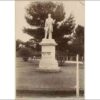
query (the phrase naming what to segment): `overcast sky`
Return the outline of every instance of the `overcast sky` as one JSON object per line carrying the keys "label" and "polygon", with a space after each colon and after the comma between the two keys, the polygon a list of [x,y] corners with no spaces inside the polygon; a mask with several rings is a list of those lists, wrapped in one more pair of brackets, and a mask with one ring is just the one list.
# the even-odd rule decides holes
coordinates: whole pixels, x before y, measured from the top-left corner
{"label": "overcast sky", "polygon": [[[26,41],[28,40],[32,37],[26,34],[24,34],[22,30],[25,25],[25,27],[29,27],[29,26],[26,22],[25,17],[24,19],[25,13],[25,8],[32,2],[30,1],[16,1],[16,16],[15,14],[16,19],[15,24],[16,22],[16,39],[21,39],[19,40]],[[66,16],[70,16],[69,15],[71,12],[74,16],[76,21],[76,24],[79,24],[84,26],[85,22],[84,24],[85,20],[85,14],[84,16],[85,12],[85,9],[84,2],[76,1],[63,1],[64,6],[66,14]]]}

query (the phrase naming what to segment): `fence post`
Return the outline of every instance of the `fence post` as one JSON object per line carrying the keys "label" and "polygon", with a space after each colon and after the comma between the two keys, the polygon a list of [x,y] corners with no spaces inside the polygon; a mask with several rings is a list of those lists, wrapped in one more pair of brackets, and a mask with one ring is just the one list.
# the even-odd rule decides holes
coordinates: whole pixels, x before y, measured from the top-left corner
{"label": "fence post", "polygon": [[79,55],[77,53],[76,60],[76,95],[78,99],[79,97]]}

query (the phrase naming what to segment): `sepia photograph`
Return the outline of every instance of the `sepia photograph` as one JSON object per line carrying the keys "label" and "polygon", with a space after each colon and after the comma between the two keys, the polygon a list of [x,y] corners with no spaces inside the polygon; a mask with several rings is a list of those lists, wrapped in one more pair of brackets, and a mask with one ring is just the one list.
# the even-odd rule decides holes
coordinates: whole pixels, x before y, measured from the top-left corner
{"label": "sepia photograph", "polygon": [[83,0],[30,0],[17,0],[19,1],[15,1],[15,27],[16,39],[15,37],[16,45],[16,78],[16,99],[20,100],[24,99],[27,100],[31,99],[34,100],[34,98],[54,98],[54,100],[57,98],[65,98],[69,100],[84,100],[84,79],[85,81],[84,76],[85,65],[84,58],[85,60],[84,53],[84,40],[85,30],[84,32],[85,26],[85,1]]}

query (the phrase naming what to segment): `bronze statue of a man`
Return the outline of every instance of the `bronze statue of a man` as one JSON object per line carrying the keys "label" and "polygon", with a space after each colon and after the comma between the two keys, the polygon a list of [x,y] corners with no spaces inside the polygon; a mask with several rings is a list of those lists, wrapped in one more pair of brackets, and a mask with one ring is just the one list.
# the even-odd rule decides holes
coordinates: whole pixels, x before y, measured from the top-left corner
{"label": "bronze statue of a man", "polygon": [[52,39],[53,26],[54,22],[56,21],[52,19],[54,18],[51,18],[51,14],[48,14],[48,17],[45,22],[45,29],[44,27],[45,31],[45,38],[46,40],[48,35],[48,39]]}

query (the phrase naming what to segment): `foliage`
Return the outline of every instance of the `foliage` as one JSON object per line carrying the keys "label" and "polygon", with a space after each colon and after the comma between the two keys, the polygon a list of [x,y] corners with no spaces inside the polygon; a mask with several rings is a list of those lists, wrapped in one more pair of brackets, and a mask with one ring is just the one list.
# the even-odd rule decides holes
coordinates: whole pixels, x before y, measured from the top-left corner
{"label": "foliage", "polygon": [[[66,50],[68,46],[67,41],[69,41],[65,39],[62,37],[66,34],[71,34],[73,31],[75,26],[75,22],[74,17],[71,13],[69,17],[65,19],[65,13],[64,8],[62,3],[46,2],[47,1],[43,2],[37,1],[36,2],[32,2],[29,6],[30,7],[26,8],[26,14],[25,18],[27,22],[31,27],[31,28],[24,27],[24,33],[26,33],[32,36],[33,37],[39,42],[43,39],[41,38],[44,38],[44,30],[45,20],[47,17],[48,13],[51,13],[52,17],[52,18],[56,20],[54,25],[53,36],[53,37],[57,43],[58,44],[57,49],[57,50],[64,51],[62,52],[66,51]],[[59,22],[63,22],[59,28],[58,29],[58,25],[57,23]]]}
{"label": "foliage", "polygon": [[36,39],[32,38],[30,40],[24,43],[26,47],[31,49],[33,53],[33,56],[40,56],[41,55],[40,52],[41,49],[39,43]]}
{"label": "foliage", "polygon": [[20,48],[19,45],[21,44],[25,44],[19,39],[17,39],[16,42],[16,50],[17,52]]}
{"label": "foliage", "polygon": [[75,38],[77,38],[73,41],[72,45],[69,46],[69,50],[71,55],[75,55],[78,54],[82,56],[84,56],[84,27],[80,25],[78,25],[75,31],[75,36],[76,34]]}
{"label": "foliage", "polygon": [[[74,17],[71,13],[66,19],[65,17],[65,13],[64,8],[62,3],[58,3],[45,1],[46,2],[40,1],[35,1],[37,2],[32,2],[26,9],[26,14],[25,18],[27,23],[31,26],[30,28],[26,27],[24,27],[23,32],[30,35],[34,38],[35,42],[34,44],[31,40],[30,42],[30,40],[25,43],[26,47],[31,48],[34,52],[36,51],[40,52],[41,48],[40,50],[39,42],[44,38],[44,30],[45,20],[47,17],[48,13],[51,13],[52,17],[52,18],[56,20],[54,25],[53,28],[53,37],[57,43],[58,44],[56,50],[57,55],[59,54],[61,56],[72,55],[76,55],[77,53],[83,56],[84,54],[84,27],[80,25],[79,24],[75,31],[75,38],[77,38],[72,41],[71,45],[68,44],[68,41],[71,39],[65,38],[64,39],[64,35],[69,35],[73,33],[75,28],[75,22]],[[58,27],[58,23],[60,22],[61,23],[60,27]],[[59,53],[60,52],[62,53]]]}
{"label": "foliage", "polygon": [[20,56],[23,57],[27,57],[27,58],[32,56],[32,54],[33,54],[31,49],[26,47],[22,48],[19,50],[19,52]]}

